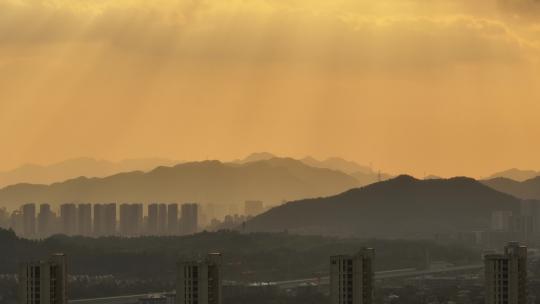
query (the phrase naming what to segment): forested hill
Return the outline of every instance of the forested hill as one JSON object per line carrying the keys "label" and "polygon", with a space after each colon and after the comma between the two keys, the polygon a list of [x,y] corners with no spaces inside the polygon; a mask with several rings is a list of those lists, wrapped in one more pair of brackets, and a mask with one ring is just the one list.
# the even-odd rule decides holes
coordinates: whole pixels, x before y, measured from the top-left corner
{"label": "forested hill", "polygon": [[512,196],[494,190],[473,179],[463,177],[448,179],[418,180],[409,176],[400,176],[391,180],[370,185],[363,188],[355,189],[330,197],[294,201],[273,209],[247,222],[247,231],[286,231],[307,234],[348,235],[366,237],[432,237],[436,233],[482,230],[488,229],[492,211],[498,210],[517,210],[520,200]]}

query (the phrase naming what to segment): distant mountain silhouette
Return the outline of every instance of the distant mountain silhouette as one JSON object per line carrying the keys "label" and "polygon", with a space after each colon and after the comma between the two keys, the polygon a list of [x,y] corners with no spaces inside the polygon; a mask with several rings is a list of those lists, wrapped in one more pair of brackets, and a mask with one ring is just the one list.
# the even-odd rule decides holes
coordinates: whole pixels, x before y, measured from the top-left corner
{"label": "distant mountain silhouette", "polygon": [[424,177],[424,180],[441,179],[443,179],[442,177],[435,175],[428,175]]}
{"label": "distant mountain silhouette", "polygon": [[486,230],[489,226],[491,212],[495,210],[517,210],[520,200],[509,195],[494,190],[472,179],[466,178],[458,178],[435,180],[418,180],[408,176],[400,176],[394,179],[347,191],[338,195],[324,198],[309,199],[291,202],[275,208],[247,222],[247,231],[287,231],[297,233],[339,235],[344,236],[351,235],[365,237],[430,237],[437,233],[478,230]]}
{"label": "distant mountain silhouette", "polygon": [[382,173],[369,172],[365,173],[361,172],[356,172],[351,174],[351,176],[355,177],[358,181],[361,186],[365,186],[392,178],[392,176],[388,174]]}
{"label": "distant mountain silhouette", "polygon": [[291,200],[335,194],[357,186],[357,180],[341,172],[330,170],[310,167],[297,160],[281,158],[274,159],[243,164],[222,163],[218,161],[209,161],[185,163],[172,167],[159,167],[147,173],[138,171],[119,174],[103,178],[88,178],[82,177],[50,185],[41,185],[21,184],[10,186],[0,190],[0,205],[12,208],[26,202],[46,202],[54,204],[68,202],[180,202],[242,203],[246,200],[253,199],[262,200],[266,203],[280,203],[285,200]]}
{"label": "distant mountain silhouette", "polygon": [[346,160],[338,157],[334,157],[326,159],[321,161],[316,159],[312,157],[307,157],[300,160],[311,167],[326,168],[341,171],[350,175],[359,172],[366,174],[373,173],[372,169],[369,167],[360,165],[355,162]]}
{"label": "distant mountain silhouette", "polygon": [[533,199],[540,200],[540,176],[534,178],[520,182],[512,179],[502,177],[481,181],[486,185],[496,190],[524,199]]}
{"label": "distant mountain silhouette", "polygon": [[[361,165],[353,161],[346,160],[338,157],[333,157],[322,160],[318,160],[310,156],[298,160],[311,167],[329,169],[343,172],[357,179],[359,186],[363,186],[391,178],[389,174],[375,172],[369,167]],[[274,154],[266,152],[261,152],[259,153],[254,153],[243,159],[234,161],[234,163],[238,163],[243,164],[256,161],[267,160],[277,157]]]}
{"label": "distant mountain silhouette", "polygon": [[156,158],[140,159],[132,159],[119,162],[113,162],[102,160],[98,160],[91,158],[76,158],[45,166],[30,164],[24,165],[11,171],[0,172],[0,187],[19,183],[48,184],[82,176],[91,177],[103,177],[126,171],[133,171],[137,170],[146,171],[153,169],[157,167],[166,165],[171,166],[180,163],[172,160]]}
{"label": "distant mountain silhouette", "polygon": [[260,161],[274,159],[272,158],[277,158],[279,157],[271,153],[265,152],[257,152],[249,155],[246,158],[233,161],[235,163],[245,164],[247,163]]}
{"label": "distant mountain silhouette", "polygon": [[522,170],[514,168],[512,169],[507,170],[500,172],[498,172],[484,179],[488,180],[498,178],[505,178],[520,182],[535,178],[535,177],[540,176],[540,171],[528,170]]}

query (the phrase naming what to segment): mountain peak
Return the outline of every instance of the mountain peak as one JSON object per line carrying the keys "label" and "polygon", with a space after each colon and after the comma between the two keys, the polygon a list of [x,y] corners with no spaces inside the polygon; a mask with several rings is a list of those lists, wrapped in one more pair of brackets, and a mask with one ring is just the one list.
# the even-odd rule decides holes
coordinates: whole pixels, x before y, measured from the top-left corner
{"label": "mountain peak", "polygon": [[448,233],[462,231],[484,230],[488,228],[492,211],[501,210],[513,210],[519,208],[520,200],[507,194],[496,191],[485,186],[473,179],[464,177],[436,180],[420,180],[408,175],[401,175],[390,180],[355,189],[330,197],[291,202],[271,210],[248,222],[247,226],[250,231],[282,231],[286,229],[291,232],[304,233],[351,235],[365,237],[427,237],[437,233]]}
{"label": "mountain peak", "polygon": [[233,162],[235,163],[247,163],[260,161],[272,159],[278,157],[273,154],[268,152],[254,152],[256,153],[252,153],[243,159],[237,160]]}
{"label": "mountain peak", "polygon": [[540,171],[528,170],[524,170],[516,168],[512,168],[507,170],[495,173],[485,179],[488,179],[486,180],[502,177],[514,180],[520,182],[534,178],[538,176],[540,176]]}
{"label": "mountain peak", "polygon": [[414,177],[410,175],[404,174],[398,176],[393,179],[389,180],[390,181],[409,183],[420,181]]}

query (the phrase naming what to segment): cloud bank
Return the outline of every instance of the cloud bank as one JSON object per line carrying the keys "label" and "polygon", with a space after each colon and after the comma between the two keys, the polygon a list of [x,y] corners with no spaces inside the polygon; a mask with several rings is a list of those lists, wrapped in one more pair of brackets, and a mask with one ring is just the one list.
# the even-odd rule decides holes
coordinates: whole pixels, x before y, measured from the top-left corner
{"label": "cloud bank", "polygon": [[[338,0],[334,1],[318,0],[169,0],[153,1],[131,0],[0,0],[0,138],[9,149],[4,151],[0,168],[29,161],[49,162],[85,155],[111,159],[131,157],[162,156],[177,159],[196,159],[204,155],[217,158],[233,158],[255,151],[267,150],[283,155],[343,156],[363,162],[373,161],[386,171],[420,173],[427,170],[435,174],[490,174],[494,167],[517,167],[515,155],[520,154],[521,167],[540,168],[537,158],[540,145],[530,144],[530,138],[540,135],[540,124],[538,120],[540,91],[540,3],[536,0]],[[517,149],[523,145],[529,145],[525,152]]]}

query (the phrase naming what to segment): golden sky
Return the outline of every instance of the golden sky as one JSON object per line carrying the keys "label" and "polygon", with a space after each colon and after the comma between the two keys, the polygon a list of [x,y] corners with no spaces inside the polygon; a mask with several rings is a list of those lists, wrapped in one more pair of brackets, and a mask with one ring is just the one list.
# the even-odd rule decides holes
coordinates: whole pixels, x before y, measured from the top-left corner
{"label": "golden sky", "polygon": [[0,9],[0,169],[9,169],[28,162],[47,163],[82,156],[110,159],[159,156],[177,159],[234,159],[259,150],[296,157],[311,155],[317,157],[340,156],[393,173],[482,176],[509,167],[540,169],[540,0],[216,0],[212,1],[182,0],[1,0]]}

